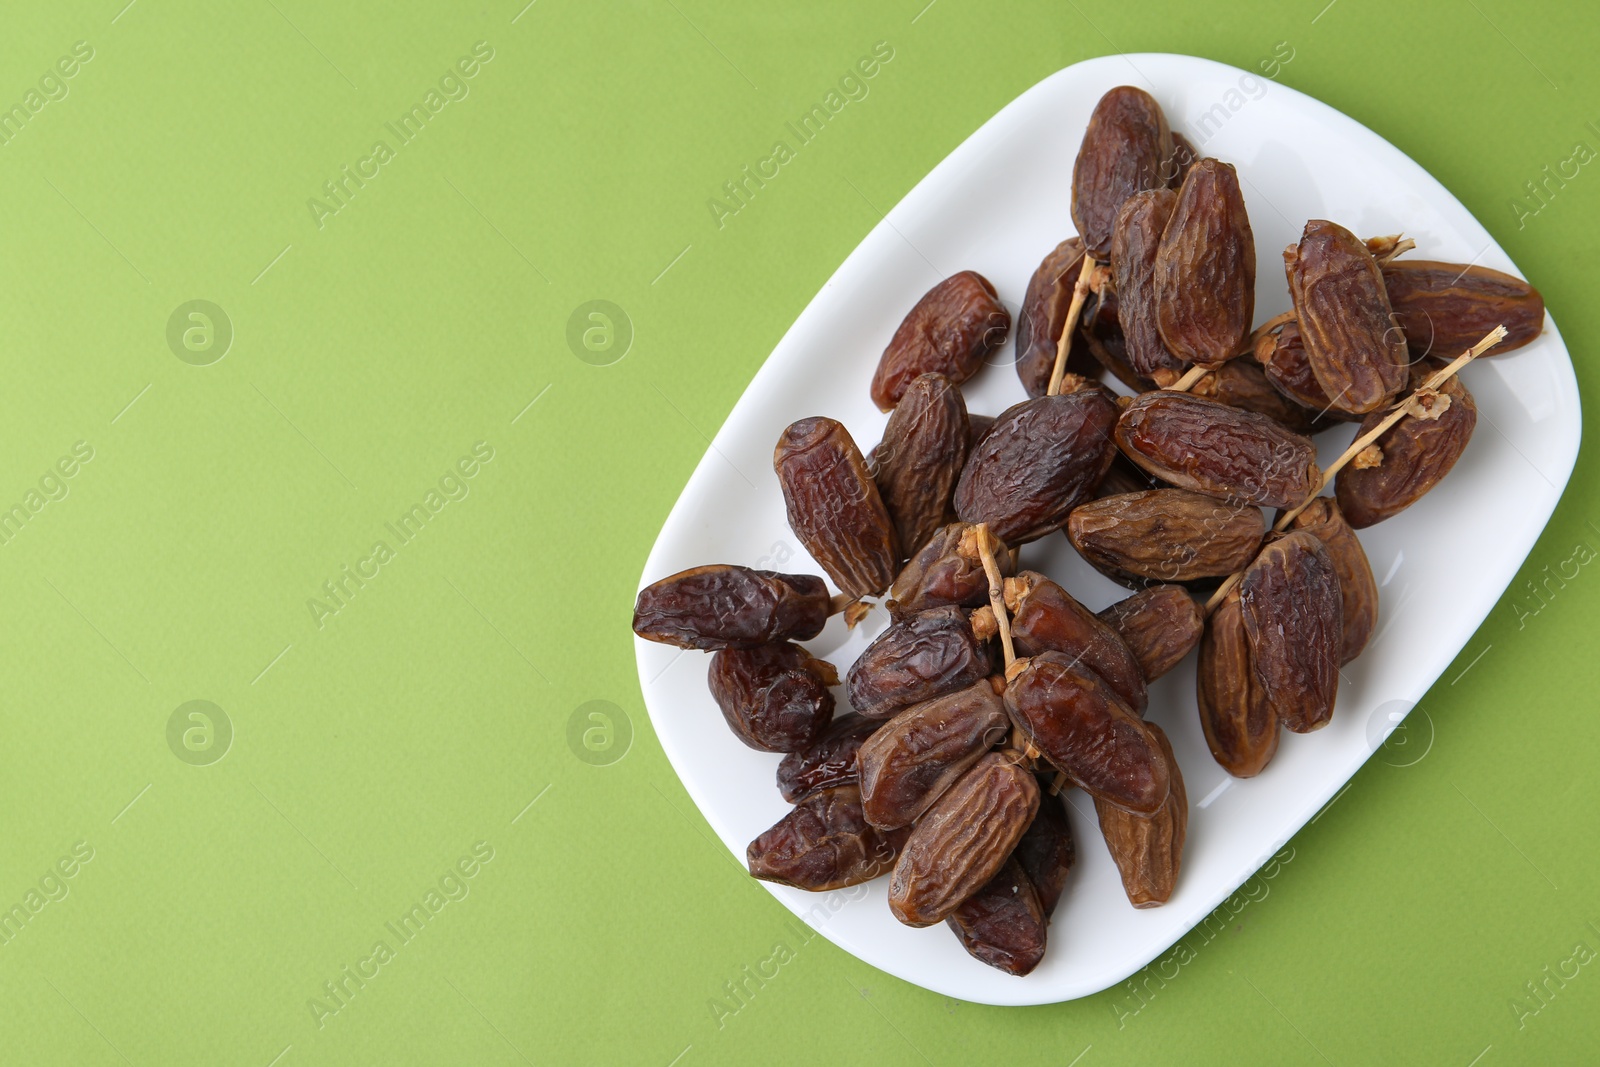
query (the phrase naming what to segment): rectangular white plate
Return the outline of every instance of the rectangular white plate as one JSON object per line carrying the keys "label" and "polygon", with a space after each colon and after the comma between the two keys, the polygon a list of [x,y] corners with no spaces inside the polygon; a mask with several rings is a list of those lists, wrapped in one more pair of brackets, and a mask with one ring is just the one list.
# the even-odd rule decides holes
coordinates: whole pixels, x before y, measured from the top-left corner
{"label": "rectangular white plate", "polygon": [[[1280,255],[1309,218],[1334,219],[1364,237],[1404,231],[1419,243],[1415,256],[1518,271],[1485,230],[1437,180],[1376,134],[1315,99],[1226,65],[1180,55],[1143,54],[1096,58],[1057,72],[1016,99],[935,167],[858,246],[791,327],[732,411],[671,512],[644,569],[641,585],[697,564],[723,562],[821,574],[789,529],[770,457],[780,431],[796,418],[825,414],[844,422],[864,451],[879,439],[886,420],[868,399],[868,384],[880,353],[906,311],[933,284],[955,271],[973,268],[989,278],[1014,314],[1040,258],[1073,230],[1069,209],[1071,170],[1090,112],[1102,93],[1121,83],[1142,86],[1160,101],[1174,129],[1239,170],[1258,247],[1258,321],[1289,307]],[[1360,535],[1382,588],[1375,640],[1345,672],[1332,724],[1311,736],[1286,733],[1272,765],[1254,780],[1233,781],[1214,763],[1203,740],[1195,706],[1193,657],[1151,688],[1148,717],[1167,729],[1184,772],[1192,810],[1180,884],[1167,906],[1141,912],[1129,906],[1085,796],[1072,794],[1079,862],[1051,926],[1051,949],[1032,976],[1014,978],[971,959],[944,925],[916,931],[897,923],[886,908],[884,882],[823,897],[769,884],[772,895],[841,948],[909,982],[964,1000],[1008,1006],[1057,1002],[1105,989],[1148,963],[1220,904],[1335,795],[1461,650],[1511,580],[1549,518],[1575,462],[1582,424],[1572,363],[1552,320],[1541,338],[1520,351],[1474,365],[1463,373],[1480,409],[1476,434],[1450,477],[1410,510]],[[706,819],[742,864],[747,843],[788,811],[773,782],[779,756],[753,752],[730,734],[706,688],[707,655],[640,641],[636,649],[643,696],[664,750]],[[1025,547],[1024,565],[1046,572],[1095,610],[1127,594],[1082,563],[1061,535]],[[970,411],[992,415],[1024,397],[1008,345],[965,389]],[[844,669],[886,623],[881,609],[852,635],[835,618],[810,648]],[[1347,430],[1323,435],[1324,463],[1350,439]]]}

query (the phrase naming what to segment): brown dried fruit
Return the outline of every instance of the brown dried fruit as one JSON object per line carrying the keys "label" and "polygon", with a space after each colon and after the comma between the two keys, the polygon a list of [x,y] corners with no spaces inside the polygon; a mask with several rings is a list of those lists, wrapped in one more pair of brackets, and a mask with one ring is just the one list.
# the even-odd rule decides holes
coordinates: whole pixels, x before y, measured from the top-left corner
{"label": "brown dried fruit", "polygon": [[1173,585],[1160,585],[1145,589],[1100,611],[1099,617],[1118,632],[1135,656],[1147,682],[1152,682],[1174,668],[1199,641],[1204,630],[1204,617],[1194,599],[1185,588]]}
{"label": "brown dried fruit", "polygon": [[888,894],[891,911],[900,922],[917,928],[945,920],[997,873],[1036,814],[1041,797],[1034,774],[1015,763],[1016,753],[992,752],[983,757],[933,804],[911,831],[892,872]]}
{"label": "brown dried fruit", "polygon": [[964,522],[988,523],[992,533],[1012,546],[1036,539],[1059,528],[1074,505],[1089,497],[1105,473],[1114,452],[1110,432],[1117,417],[1117,406],[1106,390],[1096,387],[1072,393],[1035,398],[1008,408],[969,456],[955,493],[956,512]]}
{"label": "brown dried fruit", "polygon": [[1267,531],[1264,519],[1256,506],[1230,503],[1184,489],[1166,488],[1101,498],[1078,506],[1070,515],[1066,528],[1068,538],[1083,557],[1108,577],[1136,585],[1146,584],[1141,579],[1165,582],[1180,582],[1229,575],[1250,563]]}
{"label": "brown dried fruit", "polygon": [[1160,331],[1155,283],[1156,260],[1163,234],[1178,199],[1171,189],[1146,189],[1134,194],[1125,201],[1117,213],[1110,253],[1110,261],[1117,297],[1118,322],[1124,339],[1126,361],[1138,375],[1150,379],[1159,371],[1180,372],[1183,363],[1166,350]]}
{"label": "brown dried fruit", "polygon": [[1240,608],[1255,675],[1281,724],[1295,732],[1308,732],[1326,725],[1332,715],[1339,678],[1338,665],[1341,651],[1342,599],[1339,577],[1325,545],[1311,532],[1297,531],[1271,540],[1245,572],[1239,584]]}
{"label": "brown dried fruit", "polygon": [[1065,653],[1048,652],[1016,661],[1020,666],[1007,687],[1005,702],[1009,716],[1057,770],[1093,796],[1141,814],[1154,814],[1166,800],[1170,785],[1170,768],[1150,727],[1097,674]]}
{"label": "brown dried fruit", "polygon": [[1236,777],[1245,778],[1258,774],[1272,758],[1279,743],[1279,722],[1253,668],[1239,601],[1238,588],[1229,592],[1208,619],[1200,645],[1197,673],[1197,691],[1200,719],[1209,749],[1220,766]]}
{"label": "brown dried fruit", "polygon": [[1052,796],[1049,792],[1050,779],[1040,778],[1039,783],[1041,791],[1039,811],[1016,847],[1014,855],[1036,891],[1046,917],[1053,914],[1075,862],[1075,844],[1066,810],[1066,797],[1063,792]]}
{"label": "brown dried fruit", "polygon": [[1187,826],[1188,804],[1183,779],[1169,740],[1159,726],[1149,724],[1171,767],[1171,791],[1161,810],[1150,817],[1134,815],[1098,799],[1095,803],[1100,825],[1111,855],[1119,870],[1128,899],[1136,909],[1160,906],[1170,899],[1178,879]]}
{"label": "brown dried fruit", "polygon": [[1023,976],[1031,972],[1042,959],[1046,946],[1048,920],[1036,890],[1016,859],[1007,860],[998,872],[974,894],[959,905],[947,921],[970,956],[1012,975]]}
{"label": "brown dried fruit", "polygon": [[[1059,341],[1084,256],[1082,240],[1073,236],[1062,242],[1045,257],[1030,279],[1017,319],[1015,338],[1016,371],[1029,397],[1045,395],[1052,374]],[[1069,350],[1068,367],[1081,371],[1088,356],[1083,339],[1075,334]]]}
{"label": "brown dried fruit", "polygon": [[1316,424],[1309,433],[1323,427],[1330,421],[1349,421],[1359,418],[1332,408],[1328,397],[1317,380],[1310,363],[1298,325],[1290,321],[1275,333],[1263,335],[1256,343],[1255,355],[1269,383],[1287,399],[1316,415]]}
{"label": "brown dried fruit", "polygon": [[1126,341],[1118,329],[1087,333],[1080,331],[1080,335],[1093,361],[1136,394],[1146,392],[1158,387],[1156,382],[1137,373],[1126,359]]}
{"label": "brown dried fruit", "polygon": [[1025,572],[1005,582],[1005,603],[1011,615],[1012,637],[1017,656],[1030,657],[1045,652],[1060,652],[1080,661],[1097,675],[1137,714],[1143,714],[1147,701],[1146,685],[1135,656],[1114,630],[1065,591],[1059,584],[1036,572]]}
{"label": "brown dried fruit", "polygon": [[899,712],[860,747],[858,758],[864,813],[871,824],[888,831],[910,824],[988,750],[1004,741],[1010,727],[1001,700],[986,679],[958,692],[918,704]]}
{"label": "brown dried fruit", "polygon": [[947,606],[916,613],[892,624],[865,649],[847,672],[847,691],[852,709],[870,718],[887,718],[905,707],[964,689],[987,677],[990,669],[989,656],[964,612],[960,607]]}
{"label": "brown dried fruit", "polygon": [[1236,499],[1267,507],[1291,507],[1303,501],[1322,481],[1312,440],[1288,430],[1269,417],[1184,393],[1160,391],[1139,396],[1121,415],[1114,430],[1117,444],[1137,466],[1173,485],[1214,497]]}
{"label": "brown dried fruit", "polygon": [[1541,293],[1520,278],[1484,267],[1422,260],[1396,260],[1382,267],[1382,275],[1393,312],[1403,326],[1409,351],[1416,356],[1433,355],[1450,360],[1472,346],[1497,325],[1505,325],[1509,335],[1484,355],[1495,356],[1520,348],[1541,335],[1546,311]]}
{"label": "brown dried fruit", "polygon": [[1364,649],[1375,626],[1378,610],[1378,589],[1367,557],[1355,533],[1343,516],[1336,499],[1320,496],[1308,505],[1290,524],[1290,528],[1310,532],[1324,543],[1338,576],[1342,602],[1342,632],[1340,666],[1349,663]]}
{"label": "brown dried fruit", "polygon": [[785,641],[748,649],[724,649],[713,654],[708,676],[709,689],[733,732],[748,746],[765,752],[793,752],[817,742],[833,718],[835,701],[828,687],[839,683],[833,664],[814,658],[802,647]]}
{"label": "brown dried fruit", "polygon": [[1250,331],[1254,312],[1255,274],[1255,244],[1236,173],[1232,166],[1207,157],[1188,170],[1161,240],[1154,267],[1154,287],[1160,333],[1167,352],[1182,362],[1215,366],[1235,356]]}
{"label": "brown dried fruit", "polygon": [[846,712],[835,718],[821,738],[806,748],[789,753],[780,763],[777,772],[777,785],[784,800],[794,803],[815,790],[858,781],[859,777],[856,755],[862,743],[885,722]]}
{"label": "brown dried fruit", "polygon": [[862,812],[859,788],[852,783],[813,791],[779,822],[756,838],[747,848],[747,867],[755,878],[817,892],[853,886],[877,877],[892,868],[906,836],[902,831],[882,833],[866,822]]}
{"label": "brown dried fruit", "polygon": [[1219,366],[1191,387],[1193,395],[1202,396],[1238,408],[1266,415],[1296,433],[1311,434],[1326,428],[1335,422],[1337,418],[1320,416],[1320,409],[1311,409],[1288,397],[1273,384],[1262,365],[1251,355],[1239,357]]}
{"label": "brown dried fruit", "polygon": [[1011,318],[989,281],[974,271],[962,271],[943,280],[928,291],[905,317],[881,357],[871,384],[871,397],[880,409],[887,412],[897,404],[912,380],[925,373],[937,372],[958,384],[975,375],[987,358],[1005,342]]}
{"label": "brown dried fruit", "polygon": [[843,426],[830,418],[816,417],[796,421],[785,430],[774,451],[774,467],[786,501],[789,524],[811,555],[845,594],[857,598],[875,595],[885,590],[895,577],[900,551],[895,531],[879,492],[853,439]]}
{"label": "brown dried fruit", "polygon": [[911,552],[926,543],[947,519],[955,485],[967,456],[969,429],[965,403],[959,388],[941,374],[925,374],[912,381],[889,418],[882,441],[872,450],[871,462],[876,484],[892,519],[902,551]]}
{"label": "brown dried fruit", "polygon": [[[1476,405],[1457,375],[1438,389],[1440,398],[1449,397],[1449,407],[1436,419],[1403,418],[1376,440],[1382,461],[1367,468],[1353,463],[1340,470],[1336,480],[1336,497],[1344,516],[1353,528],[1362,529],[1395,515],[1417,501],[1449,473],[1467,446],[1476,422]],[[1425,362],[1412,370],[1413,388],[1438,367]],[[1362,435],[1375,427],[1384,413],[1376,412],[1361,424]]]}
{"label": "brown dried fruit", "polygon": [[[953,605],[975,608],[988,603],[988,581],[978,552],[975,525],[958,522],[940,528],[903,568],[891,588],[889,608],[896,619],[933,607]],[[1002,575],[1014,575],[1016,570],[1016,554],[1001,543],[993,551]]]}
{"label": "brown dried fruit", "polygon": [[1168,124],[1158,103],[1145,90],[1123,85],[1109,91],[1100,99],[1091,115],[1073,170],[1071,215],[1076,228],[1090,253],[1102,263],[1109,258],[1116,213],[1128,197],[1142,190],[1156,188],[1167,184],[1162,165],[1173,156],[1173,144]]}
{"label": "brown dried fruit", "polygon": [[1171,190],[1180,188],[1189,171],[1202,157],[1198,149],[1179,132],[1171,131],[1173,154],[1163,167],[1162,174]]}
{"label": "brown dried fruit", "polygon": [[822,577],[786,574],[731,565],[708,565],[685,570],[654,583],[639,592],[632,623],[635,634],[645,639],[691,649],[753,648],[784,639],[808,640],[820,634],[830,612],[830,597]]}
{"label": "brown dried fruit", "polygon": [[1285,250],[1284,258],[1290,293],[1303,343],[1312,372],[1334,409],[1356,414],[1371,412],[1390,401],[1405,383],[1408,359],[1404,335],[1394,322],[1382,272],[1367,245],[1343,227],[1322,219],[1307,222],[1300,243]]}

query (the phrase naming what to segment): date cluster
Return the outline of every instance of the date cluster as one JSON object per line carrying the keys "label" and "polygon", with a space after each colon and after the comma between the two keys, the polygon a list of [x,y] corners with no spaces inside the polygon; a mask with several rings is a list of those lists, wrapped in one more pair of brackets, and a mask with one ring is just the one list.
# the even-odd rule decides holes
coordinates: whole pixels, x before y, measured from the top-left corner
{"label": "date cluster", "polygon": [[[1471,394],[1441,357],[1498,344],[1496,354],[1528,344],[1543,330],[1543,298],[1524,281],[1478,266],[1398,259],[1413,244],[1397,236],[1362,240],[1335,222],[1311,219],[1283,259],[1291,310],[1253,329],[1257,252],[1234,166],[1196,153],[1142,89],[1116,87],[1095,106],[1071,178],[1071,216],[1078,232],[1053,248],[1031,277],[1016,320],[1014,367],[1029,398],[992,417],[969,412],[961,389],[1009,339],[1012,318],[989,280],[967,270],[934,285],[908,313],[880,358],[869,390],[888,421],[881,441],[864,454],[838,420],[802,418],[779,433],[773,460],[792,529],[826,576],[785,574],[728,564],[702,566],[658,580],[639,593],[632,625],[639,637],[711,652],[710,693],[732,731],[752,749],[783,754],[776,785],[793,810],[748,845],[752,876],[819,892],[887,876],[891,914],[913,928],[946,923],[973,957],[1013,975],[1028,975],[1045,956],[1048,926],[1076,858],[1063,791],[1087,793],[1132,907],[1163,905],[1177,887],[1190,807],[1168,736],[1145,716],[1148,686],[1198,648],[1196,707],[1211,754],[1233,776],[1250,777],[1268,766],[1284,729],[1308,734],[1331,721],[1341,669],[1366,646],[1378,616],[1378,588],[1356,532],[1408,508],[1440,481],[1463,453],[1477,418]],[[1131,595],[1096,614],[1021,559],[1029,544],[1056,535]],[[803,647],[839,611],[851,626],[877,601],[892,622],[843,673]],[[1319,468],[1313,434],[1358,421],[1357,444],[1327,470]]]}

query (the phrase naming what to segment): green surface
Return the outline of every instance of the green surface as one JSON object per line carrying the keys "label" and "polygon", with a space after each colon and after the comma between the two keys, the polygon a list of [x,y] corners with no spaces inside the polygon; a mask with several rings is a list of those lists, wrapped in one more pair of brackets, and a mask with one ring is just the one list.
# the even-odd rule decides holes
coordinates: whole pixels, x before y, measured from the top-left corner
{"label": "green surface", "polygon": [[[1191,52],[1248,68],[1291,51],[1277,77],[1372,126],[1450,186],[1545,292],[1593,404],[1600,182],[1587,164],[1518,213],[1512,199],[1600,137],[1594,13],[1572,2],[1123,4],[821,3],[786,10],[694,0],[496,2],[447,13],[281,0],[224,5],[107,0],[10,7],[0,39],[0,102],[25,108],[0,150],[0,331],[7,382],[0,405],[0,503],[23,508],[0,543],[7,737],[0,760],[0,907],[17,907],[0,943],[0,1060],[58,1064],[747,1063],[1544,1063],[1591,1061],[1600,1031],[1600,862],[1595,857],[1599,578],[1579,563],[1600,548],[1591,450],[1517,583],[1425,702],[1432,746],[1385,750],[1229,911],[1228,930],[1155,976],[1071,1004],[1013,1011],[957,1003],[882,975],[816,937],[759,987],[742,975],[794,938],[786,911],[735,871],[661,755],[640,701],[626,619],[645,552],[709,438],[791,320],[888,207],[999,107],[1060,66],[1115,50]],[[722,225],[706,203],[881,41],[893,57],[813,144]],[[624,308],[632,344],[579,359],[567,342],[569,317],[592,299]],[[233,334],[222,359],[220,317],[168,320],[194,299],[220,306]],[[428,120],[408,141],[389,130],[416,103]],[[388,529],[418,504],[428,522],[402,538]],[[743,979],[749,1001],[712,1007]]]}

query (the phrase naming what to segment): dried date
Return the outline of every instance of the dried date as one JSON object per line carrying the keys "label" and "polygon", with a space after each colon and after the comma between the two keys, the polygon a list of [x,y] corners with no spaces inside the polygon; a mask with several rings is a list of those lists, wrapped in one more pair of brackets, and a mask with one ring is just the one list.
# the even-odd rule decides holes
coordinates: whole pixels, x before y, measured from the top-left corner
{"label": "dried date", "polygon": [[862,812],[859,788],[852,783],[813,791],[775,825],[756,838],[747,848],[747,867],[755,878],[817,892],[849,887],[874,879],[893,867],[907,835],[902,831],[883,833],[867,823]]}
{"label": "dried date", "polygon": [[1160,391],[1140,396],[1122,412],[1115,429],[1116,442],[1128,458],[1149,473],[1173,485],[1210,496],[1235,499],[1267,507],[1290,507],[1302,502],[1322,481],[1313,442],[1263,415],[1184,393]]}
{"label": "dried date", "polygon": [[1074,840],[1066,810],[1067,799],[1064,793],[1049,794],[1049,779],[1040,779],[1040,806],[1033,821],[1017,845],[1014,855],[1036,891],[1045,915],[1049,917],[1055,910],[1076,859]]}
{"label": "dried date", "polygon": [[869,823],[888,831],[911,824],[984,753],[1004,741],[1010,727],[1000,698],[986,679],[964,690],[912,706],[898,713],[860,746],[858,757],[863,810]]}
{"label": "dried date", "polygon": [[1395,324],[1382,272],[1367,245],[1343,227],[1325,220],[1310,220],[1298,245],[1287,248],[1284,255],[1288,284],[1303,345],[1313,373],[1333,408],[1353,414],[1365,414],[1387,404],[1405,384],[1408,359],[1404,334]]}
{"label": "dried date", "polygon": [[[1395,515],[1417,501],[1447,475],[1466,448],[1476,422],[1476,404],[1458,375],[1442,385],[1432,405],[1438,416],[1431,419],[1403,418],[1337,474],[1335,491],[1342,513],[1353,528],[1362,529]],[[1438,366],[1429,360],[1412,369],[1412,382],[1414,387]],[[1376,412],[1361,424],[1361,435],[1375,428],[1384,413]]]}
{"label": "dried date", "polygon": [[937,372],[958,384],[973,376],[1004,342],[1010,327],[1010,316],[988,280],[974,271],[963,271],[948,277],[930,289],[906,315],[881,357],[871,384],[871,398],[883,412],[894,408],[912,381],[923,373]]}
{"label": "dried date", "polygon": [[709,690],[733,732],[747,745],[761,751],[788,753],[803,749],[817,741],[831,722],[836,701],[828,688],[839,683],[833,664],[812,657],[803,647],[787,642],[778,642],[751,649],[724,649],[713,654],[708,675]]}
{"label": "dried date", "polygon": [[1415,357],[1433,355],[1449,359],[1472,346],[1497,325],[1505,325],[1509,335],[1485,355],[1494,357],[1527,345],[1541,334],[1545,316],[1544,302],[1539,291],[1521,279],[1486,267],[1419,260],[1396,260],[1381,266],[1383,279],[1392,310],[1403,327],[1408,348]]}
{"label": "dried date", "polygon": [[1005,702],[1009,716],[1054,767],[1091,795],[1140,814],[1154,814],[1166,800],[1170,785],[1170,767],[1150,727],[1098,675],[1071,656],[1055,651],[1016,661],[1019,666],[1006,689]]}
{"label": "dried date", "polygon": [[1035,398],[1005,410],[968,458],[955,492],[955,508],[961,521],[988,524],[993,533],[1008,544],[1016,545],[1042,537],[1062,526],[1073,506],[1090,496],[1109,466],[1114,452],[1110,432],[1117,418],[1117,408],[1108,391],[1095,387],[1071,393]]}
{"label": "dried date", "polygon": [[1197,693],[1200,718],[1207,745],[1218,764],[1235,777],[1246,778],[1258,774],[1273,757],[1279,742],[1279,722],[1253,667],[1237,587],[1228,593],[1207,620],[1200,646],[1197,670]]}
{"label": "dried date", "polygon": [[[940,528],[903,568],[891,588],[888,606],[896,619],[933,607],[953,605],[975,608],[988,603],[988,580],[978,552],[975,525],[958,522]],[[1002,576],[1016,573],[1016,554],[1001,543],[993,552]]]}
{"label": "dried date", "polygon": [[806,748],[791,752],[780,762],[777,773],[777,785],[784,800],[794,803],[817,789],[859,781],[859,772],[856,757],[861,744],[885,722],[847,712],[835,718],[822,737]]}
{"label": "dried date", "polygon": [[1042,959],[1046,948],[1048,919],[1035,888],[1015,858],[1009,858],[992,878],[956,908],[948,921],[966,951],[981,962],[1013,975],[1028,975]]}
{"label": "dried date", "polygon": [[1290,730],[1304,733],[1323,727],[1331,719],[1339,678],[1338,666],[1341,653],[1342,599],[1339,577],[1326,547],[1314,534],[1303,530],[1286,534],[1268,543],[1243,575],[1239,587],[1241,613],[1255,674],[1279,721]]}
{"label": "dried date", "polygon": [[1118,321],[1124,339],[1126,360],[1137,375],[1154,380],[1176,381],[1183,364],[1166,349],[1161,336],[1155,287],[1156,260],[1162,236],[1176,204],[1176,194],[1165,188],[1141,190],[1124,201],[1116,216],[1109,258],[1117,296]]}
{"label": "dried date", "polygon": [[945,920],[999,871],[1036,814],[1041,799],[1035,775],[1015,762],[1017,753],[992,752],[984,756],[932,805],[910,832],[892,871],[888,894],[890,908],[898,921],[919,928]]}
{"label": "dried date", "polygon": [[1199,641],[1204,630],[1204,618],[1194,599],[1184,588],[1173,585],[1160,585],[1145,589],[1100,611],[1099,617],[1117,631],[1136,657],[1146,682],[1152,682],[1174,668]]}
{"label": "dried date", "polygon": [[1174,891],[1179,874],[1187,827],[1188,805],[1183,779],[1169,740],[1159,726],[1150,725],[1172,769],[1170,792],[1166,802],[1154,816],[1134,815],[1098,799],[1094,801],[1099,823],[1112,857],[1118,867],[1127,897],[1135,908],[1151,908],[1166,903]]}
{"label": "dried date", "polygon": [[837,421],[822,416],[796,421],[785,430],[774,451],[774,466],[786,503],[789,524],[808,551],[845,594],[857,598],[879,594],[894,580],[901,548],[884,502],[859,450],[847,430]]}
{"label": "dried date", "polygon": [[711,651],[730,648],[751,648],[786,639],[808,640],[820,634],[830,612],[830,597],[822,577],[786,574],[731,565],[707,565],[686,570],[653,583],[638,594],[633,619],[633,632],[645,639],[685,648]]}
{"label": "dried date", "polygon": [[1168,180],[1163,167],[1173,156],[1173,142],[1167,121],[1158,103],[1145,90],[1123,85],[1109,91],[1098,101],[1090,118],[1073,171],[1071,215],[1076,228],[1090,254],[1103,263],[1109,258],[1116,214],[1125,200],[1138,191],[1164,186]]}
{"label": "dried date", "polygon": [[[1030,398],[1046,394],[1071,300],[1071,295],[1084,259],[1083,242],[1073,236],[1062,242],[1045,257],[1030,279],[1017,318],[1015,337],[1016,372]],[[1083,338],[1075,333],[1070,345],[1067,368],[1082,371],[1088,356]]]}
{"label": "dried date", "polygon": [[1135,656],[1115,631],[1053,581],[1038,572],[1024,572],[1004,583],[1004,600],[1011,617],[1012,638],[1017,655],[1028,657],[1051,651],[1067,654],[1093,670],[1136,714],[1143,714],[1147,701],[1145,681]]}
{"label": "dried date", "polygon": [[1154,265],[1154,287],[1160,336],[1167,351],[1179,361],[1210,366],[1222,363],[1237,354],[1251,327],[1254,310],[1256,261],[1254,240],[1234,167],[1206,157],[1188,171],[1164,231]]}
{"label": "dried date", "polygon": [[863,651],[847,673],[847,693],[853,710],[870,718],[887,718],[902,708],[959,691],[987,677],[990,670],[989,655],[963,609],[948,605],[916,613],[892,624]]}
{"label": "dried date", "polygon": [[1311,434],[1326,428],[1337,420],[1332,417],[1323,416],[1320,409],[1309,408],[1286,395],[1271,381],[1262,365],[1251,354],[1231,360],[1217,367],[1190,388],[1191,393],[1235,407],[1265,415],[1296,433]]}
{"label": "dried date", "polygon": [[913,380],[890,416],[881,442],[872,450],[872,467],[877,487],[894,524],[899,544],[906,553],[923,546],[946,520],[951,510],[953,490],[967,456],[969,430],[966,406],[960,390],[945,376],[930,372]]}
{"label": "dried date", "polygon": [[1100,498],[1078,506],[1070,515],[1066,528],[1068,538],[1086,560],[1113,580],[1125,581],[1127,577],[1164,582],[1182,582],[1229,575],[1249,564],[1261,544],[1267,528],[1258,507],[1229,503],[1184,489],[1166,488]]}

